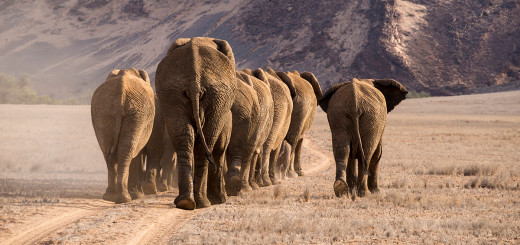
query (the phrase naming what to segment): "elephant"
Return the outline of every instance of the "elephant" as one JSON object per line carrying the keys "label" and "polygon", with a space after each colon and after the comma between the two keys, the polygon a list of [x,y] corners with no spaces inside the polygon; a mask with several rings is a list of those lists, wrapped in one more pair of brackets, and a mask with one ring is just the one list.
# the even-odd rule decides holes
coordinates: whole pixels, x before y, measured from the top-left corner
{"label": "elephant", "polygon": [[[295,94],[292,98],[293,102],[293,108],[290,126],[285,139],[291,145],[290,160],[288,164],[288,172],[280,174],[283,175],[287,174],[288,177],[304,176],[301,165],[300,160],[303,138],[305,134],[310,128],[314,119],[319,100],[322,96],[322,91],[319,83],[315,76],[310,72],[306,72],[300,73],[296,71],[290,72],[278,72],[276,73],[284,83],[286,83],[289,88],[295,90]],[[272,178],[276,178],[276,174]]]}
{"label": "elephant", "polygon": [[177,208],[189,210],[226,202],[227,195],[225,190],[223,169],[225,162],[225,154],[230,139],[232,127],[232,117],[231,110],[235,97],[236,84],[235,77],[235,59],[231,48],[227,41],[206,37],[195,37],[191,39],[178,39],[169,48],[166,55],[160,62],[156,71],[155,85],[163,116],[170,139],[177,153],[177,160],[179,195],[173,200]]}
{"label": "elephant", "polygon": [[235,92],[235,99],[231,108],[232,116],[232,131],[229,145],[227,151],[227,170],[225,182],[226,184],[226,190],[228,195],[237,195],[241,192],[251,191],[252,189],[249,183],[249,174],[251,162],[256,148],[261,135],[259,118],[260,114],[260,107],[257,94],[254,88],[251,79],[247,79],[243,77],[237,72],[236,77],[237,84]]}
{"label": "elephant", "polygon": [[288,142],[284,140],[281,146],[279,154],[279,158],[278,163],[280,166],[280,179],[283,180],[287,179],[288,177],[287,175],[289,171],[289,165],[291,158],[291,146]]}
{"label": "elephant", "polygon": [[[357,186],[357,195],[362,197],[369,193],[379,192],[378,181],[377,183],[379,161],[382,155],[382,137],[386,122],[387,114],[395,108],[401,101],[405,99],[408,92],[404,86],[392,79],[355,79],[336,85],[326,91],[319,103],[321,108],[326,112],[332,135],[333,151],[336,164],[336,179],[333,186],[336,197],[340,197],[351,192],[354,199],[356,195],[355,189]],[[355,163],[356,159],[358,163],[357,177]]]}
{"label": "elephant", "polygon": [[273,111],[273,122],[263,146],[262,154],[260,158],[261,162],[256,180],[257,186],[269,186],[273,184],[271,177],[278,167],[276,164],[281,145],[288,131],[291,119],[291,116],[293,109],[292,95],[294,95],[294,90],[292,91],[280,80],[275,71],[271,69],[267,69],[264,73],[271,89],[271,93],[274,106]]}
{"label": "elephant", "polygon": [[170,140],[161,111],[159,102],[157,96],[155,96],[155,115],[152,133],[144,149],[144,155],[146,155],[146,169],[143,186],[144,195],[157,194],[157,191],[162,192],[169,190],[174,187],[174,181],[176,181],[176,155],[175,150]]}
{"label": "elephant", "polygon": [[249,186],[254,190],[258,189],[259,187],[256,181],[257,165],[258,162],[261,161],[260,155],[262,154],[264,144],[266,141],[273,123],[274,105],[270,87],[267,76],[261,68],[259,68],[253,71],[246,69],[238,73],[249,83],[252,83],[254,89],[257,95],[260,108],[259,115],[257,120],[259,124],[259,130],[258,128],[259,135],[251,162],[249,172]]}
{"label": "elephant", "polygon": [[108,76],[105,82],[98,87],[93,94],[91,102],[91,114],[94,131],[107,165],[108,173],[108,186],[102,198],[117,203],[126,203],[143,195],[141,187],[143,172],[143,157],[141,153],[151,134],[155,112],[154,105],[154,95],[147,72],[132,68],[125,70],[113,70]]}

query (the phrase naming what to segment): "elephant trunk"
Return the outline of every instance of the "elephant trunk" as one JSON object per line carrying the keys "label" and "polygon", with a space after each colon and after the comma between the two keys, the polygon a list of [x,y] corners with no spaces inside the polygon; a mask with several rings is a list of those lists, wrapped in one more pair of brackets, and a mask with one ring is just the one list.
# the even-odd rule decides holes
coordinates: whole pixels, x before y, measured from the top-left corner
{"label": "elephant trunk", "polygon": [[195,43],[195,46],[192,42],[192,59],[194,72],[195,76],[195,80],[192,84],[192,89],[187,91],[191,92],[190,96],[192,103],[193,114],[197,130],[197,134],[201,137],[207,160],[208,159],[209,163],[215,167],[214,169],[217,169],[212,155],[206,142],[201,123],[201,116],[203,116],[200,110],[200,104],[201,82],[201,74],[200,65],[201,63],[199,55],[199,48]]}

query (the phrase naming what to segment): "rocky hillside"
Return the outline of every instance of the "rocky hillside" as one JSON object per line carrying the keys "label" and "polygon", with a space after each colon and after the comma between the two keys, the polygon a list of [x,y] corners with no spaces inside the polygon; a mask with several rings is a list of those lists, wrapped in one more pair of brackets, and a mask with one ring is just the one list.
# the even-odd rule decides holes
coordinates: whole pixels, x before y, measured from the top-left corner
{"label": "rocky hillside", "polygon": [[103,81],[110,70],[117,68],[137,67],[147,70],[153,79],[156,67],[171,43],[179,37],[208,36],[229,40],[234,52],[238,68],[270,67],[280,70],[306,70],[314,72],[324,87],[355,77],[396,78],[412,90],[447,95],[466,93],[491,87],[517,84],[520,78],[520,2],[516,0],[460,0],[456,1],[434,0],[326,0],[322,1],[306,0],[283,1],[279,0],[229,0],[225,1],[207,0],[157,0],[153,1],[133,0],[8,0],[0,2],[0,72],[16,75],[29,74],[35,82],[37,91],[61,98],[77,96],[96,88]]}

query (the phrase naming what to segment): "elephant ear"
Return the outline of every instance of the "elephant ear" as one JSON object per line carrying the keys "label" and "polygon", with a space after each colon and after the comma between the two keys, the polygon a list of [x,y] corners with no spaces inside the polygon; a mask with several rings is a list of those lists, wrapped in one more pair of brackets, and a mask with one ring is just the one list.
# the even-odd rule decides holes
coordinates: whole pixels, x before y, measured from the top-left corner
{"label": "elephant ear", "polygon": [[276,72],[277,77],[279,78],[286,84],[290,91],[292,99],[293,97],[293,100],[296,95],[296,90],[293,82],[288,75],[284,72]]}
{"label": "elephant ear", "polygon": [[323,95],[322,92],[321,87],[318,81],[312,72],[304,72],[300,74],[301,77],[309,82],[313,88],[317,101],[319,101]]}
{"label": "elephant ear", "polygon": [[253,83],[249,75],[243,72],[236,72],[236,77],[241,80],[245,83],[251,86],[253,86]]}
{"label": "elephant ear", "polygon": [[108,75],[106,79],[110,79],[109,78],[118,76],[118,75],[120,71],[121,70],[116,69],[114,70],[112,70]]}
{"label": "elephant ear", "polygon": [[214,39],[213,41],[217,44],[218,48],[218,50],[228,57],[231,63],[235,66],[235,60],[234,55],[232,51],[231,47],[227,41],[219,39]]}
{"label": "elephant ear", "polygon": [[322,110],[327,113],[328,105],[331,98],[338,89],[345,85],[349,83],[351,83],[351,81],[347,81],[349,82],[344,82],[333,86],[326,91],[321,98],[318,103]]}
{"label": "elephant ear", "polygon": [[253,71],[252,70],[252,75],[262,81],[268,85],[269,85],[267,76],[264,71],[263,69],[259,68],[258,68]]}
{"label": "elephant ear", "polygon": [[148,83],[150,83],[150,80],[148,75],[146,71],[144,70],[138,70],[139,74],[142,79]]}
{"label": "elephant ear", "polygon": [[179,38],[181,39],[177,39],[169,48],[167,54],[169,54],[175,50],[175,49],[188,43],[191,39],[187,38]]}
{"label": "elephant ear", "polygon": [[386,101],[387,107],[387,113],[393,110],[401,101],[405,99],[408,92],[405,87],[395,80],[391,79],[373,79],[372,83],[384,96]]}

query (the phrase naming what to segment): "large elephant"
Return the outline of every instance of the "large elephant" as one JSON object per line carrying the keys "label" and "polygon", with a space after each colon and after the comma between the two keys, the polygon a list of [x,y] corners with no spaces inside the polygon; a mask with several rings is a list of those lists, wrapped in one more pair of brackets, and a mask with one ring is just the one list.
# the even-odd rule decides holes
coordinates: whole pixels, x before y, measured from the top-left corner
{"label": "large elephant", "polygon": [[157,97],[155,97],[155,115],[152,133],[144,149],[144,153],[146,156],[146,171],[143,186],[144,193],[148,195],[157,193],[157,191],[163,192],[172,188],[176,179],[176,154],[167,131],[160,107],[160,104]]}
{"label": "large elephant", "polygon": [[249,173],[249,184],[252,190],[258,189],[259,187],[256,181],[257,162],[261,161],[260,157],[263,151],[263,147],[269,135],[273,123],[274,105],[270,87],[267,76],[262,69],[259,68],[253,71],[246,69],[240,72],[239,73],[243,78],[252,84],[258,98],[258,102],[260,107],[258,119],[259,127],[258,131],[259,133],[251,163]]}
{"label": "large elephant", "polygon": [[156,73],[156,88],[166,126],[173,145],[177,153],[179,194],[174,202],[177,208],[192,210],[196,208],[208,207],[212,204],[225,203],[226,195],[223,176],[223,169],[225,161],[225,154],[230,138],[232,126],[232,115],[230,110],[235,98],[236,83],[235,78],[235,66],[234,55],[227,41],[204,37],[196,37],[191,39],[178,39],[170,47],[166,55],[158,65]]}
{"label": "large elephant", "polygon": [[272,69],[267,69],[265,73],[264,73],[271,89],[271,93],[274,106],[273,113],[273,122],[271,128],[263,146],[262,156],[260,157],[261,163],[256,181],[259,186],[268,186],[273,184],[270,177],[274,175],[273,173],[278,171],[277,161],[281,145],[288,131],[291,119],[291,115],[293,110],[292,95],[294,95],[294,91],[289,90],[288,86],[284,84]]}
{"label": "large elephant", "polygon": [[108,186],[104,194],[103,199],[120,203],[124,203],[142,196],[141,184],[143,171],[143,158],[141,152],[148,140],[152,130],[155,111],[154,106],[154,94],[146,71],[133,68],[125,70],[113,70],[108,76],[105,82],[96,89],[92,97],[91,106],[91,113],[94,130],[108,169]]}
{"label": "large elephant", "polygon": [[[300,73],[296,71],[290,72],[277,72],[277,74],[283,82],[285,82],[289,87],[294,86],[295,94],[293,97],[293,109],[291,117],[291,121],[289,129],[285,139],[291,146],[290,160],[287,173],[288,177],[295,177],[304,175],[301,167],[300,160],[303,138],[305,134],[310,128],[314,119],[319,99],[323,96],[319,82],[313,74],[309,72]],[[276,174],[272,177],[276,179]]]}
{"label": "large elephant", "polygon": [[[386,122],[387,114],[406,97],[407,89],[398,82],[390,79],[352,79],[354,80],[333,86],[325,93],[320,101],[320,107],[326,112],[332,135],[333,150],[336,163],[336,179],[334,185],[335,195],[339,197],[348,193],[349,188],[355,198],[355,187],[357,187],[357,195],[363,196],[369,192],[379,192],[379,187],[377,182],[379,161],[382,154],[382,137]],[[358,162],[358,172],[356,177],[356,158]]]}
{"label": "large elephant", "polygon": [[246,192],[252,190],[249,184],[249,174],[251,162],[257,145],[261,135],[260,128],[260,107],[257,94],[253,87],[252,79],[246,79],[236,72],[237,88],[235,91],[235,99],[231,110],[233,118],[232,121],[232,131],[229,145],[227,151],[227,159],[226,190],[229,195],[237,195],[241,192]]}

